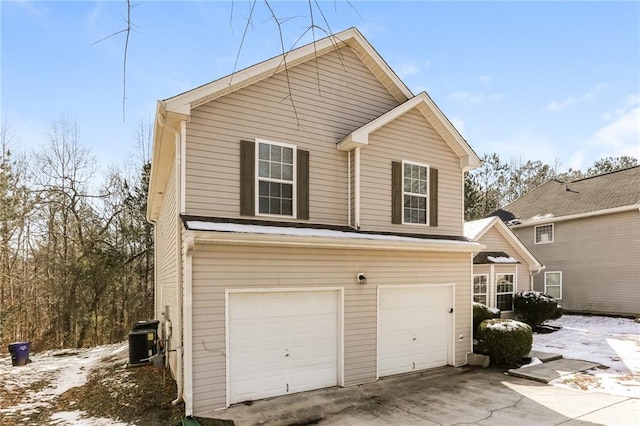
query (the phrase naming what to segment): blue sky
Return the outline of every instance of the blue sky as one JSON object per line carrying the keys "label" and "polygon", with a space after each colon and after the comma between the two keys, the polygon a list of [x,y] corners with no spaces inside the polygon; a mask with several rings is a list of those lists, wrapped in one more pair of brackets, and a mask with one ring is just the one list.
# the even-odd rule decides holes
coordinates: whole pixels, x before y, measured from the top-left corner
{"label": "blue sky", "polygon": [[[607,156],[632,155],[640,158],[640,2],[407,2],[327,1],[319,3],[333,32],[356,26],[414,93],[426,90],[479,155],[497,151],[503,160],[540,160],[553,165],[585,169],[597,159]],[[124,39],[123,33],[100,43],[95,42],[125,27],[126,2],[122,1],[43,2],[1,1],[1,115],[8,120],[15,145],[28,150],[46,141],[52,122],[64,115],[78,121],[82,141],[105,166],[133,155],[134,136],[139,120],[152,118],[158,101],[232,73],[251,2],[240,0],[228,1],[133,1],[132,19],[137,31],[131,35],[128,57],[125,122],[122,116],[122,66]],[[281,53],[278,31],[263,1],[258,0],[238,63],[238,70]],[[290,18],[283,25],[286,48],[290,48],[311,22],[307,1],[274,1],[270,3],[280,18]],[[315,23],[327,28],[315,8]],[[311,41],[310,33],[299,44]]]}

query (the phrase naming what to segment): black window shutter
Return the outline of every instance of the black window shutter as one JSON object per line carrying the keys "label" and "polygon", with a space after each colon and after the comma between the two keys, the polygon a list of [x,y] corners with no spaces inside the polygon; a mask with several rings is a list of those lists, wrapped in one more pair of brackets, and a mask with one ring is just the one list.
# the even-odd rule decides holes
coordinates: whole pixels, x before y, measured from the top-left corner
{"label": "black window shutter", "polygon": [[242,140],[240,144],[240,215],[247,216],[255,216],[255,142],[252,141]]}
{"label": "black window shutter", "polygon": [[402,163],[400,162],[392,162],[392,224],[402,224],[403,210],[402,178],[403,180]]}
{"label": "black window shutter", "polygon": [[438,170],[434,168],[430,168],[429,185],[429,225],[433,227],[438,227]]}
{"label": "black window shutter", "polygon": [[297,212],[296,216],[298,219],[309,220],[309,151],[297,149],[297,177],[296,175],[297,182]]}

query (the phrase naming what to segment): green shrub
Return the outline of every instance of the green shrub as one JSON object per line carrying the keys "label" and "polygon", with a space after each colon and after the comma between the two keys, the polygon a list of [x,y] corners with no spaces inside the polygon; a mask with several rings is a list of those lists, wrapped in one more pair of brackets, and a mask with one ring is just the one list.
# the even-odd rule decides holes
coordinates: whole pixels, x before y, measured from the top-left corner
{"label": "green shrub", "polygon": [[500,316],[500,310],[494,308],[490,308],[483,304],[476,302],[472,302],[473,308],[473,334],[475,339],[478,327],[481,322],[488,319],[499,318]]}
{"label": "green shrub", "polygon": [[528,325],[518,321],[507,319],[490,319],[482,322],[478,328],[477,336],[479,349],[482,353],[488,354],[495,365],[508,366],[513,366],[518,361],[529,354],[531,350],[533,341],[532,332],[532,328]]}
{"label": "green shrub", "polygon": [[559,319],[564,313],[564,311],[562,307],[558,304],[556,310],[554,314],[550,319]]}
{"label": "green shrub", "polygon": [[515,294],[513,300],[516,318],[526,323],[535,328],[550,319],[555,318],[559,313],[558,319],[562,314],[562,308],[559,311],[557,301],[551,296],[542,292],[532,291],[528,291]]}

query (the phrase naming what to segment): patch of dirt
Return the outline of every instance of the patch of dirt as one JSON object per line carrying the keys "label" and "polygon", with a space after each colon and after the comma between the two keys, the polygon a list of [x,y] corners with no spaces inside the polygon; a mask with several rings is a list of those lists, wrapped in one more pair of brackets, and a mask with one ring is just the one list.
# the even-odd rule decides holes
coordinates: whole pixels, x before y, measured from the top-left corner
{"label": "patch of dirt", "polygon": [[580,389],[585,391],[590,389],[599,387],[601,383],[598,378],[588,374],[582,373],[576,373],[573,377],[562,380],[563,385],[564,384],[577,386]]}
{"label": "patch of dirt", "polygon": [[177,394],[177,388],[175,382],[167,369],[157,369],[150,365],[128,368],[125,361],[113,364],[102,364],[91,373],[87,381],[83,386],[72,388],[59,397],[52,412],[79,410],[93,417],[104,417],[140,426],[175,425],[180,425],[184,411],[183,403],[173,407],[171,403]]}

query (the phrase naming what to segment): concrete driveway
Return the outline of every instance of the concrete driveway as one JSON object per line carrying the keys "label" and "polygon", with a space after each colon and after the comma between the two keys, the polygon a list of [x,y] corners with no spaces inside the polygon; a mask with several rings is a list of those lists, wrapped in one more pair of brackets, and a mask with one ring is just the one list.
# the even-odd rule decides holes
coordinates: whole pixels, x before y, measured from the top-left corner
{"label": "concrete driveway", "polygon": [[344,388],[332,388],[279,397],[233,406],[223,411],[210,413],[210,417],[234,421],[235,426],[248,425],[359,425],[536,425],[640,425],[640,400],[636,399],[560,388],[506,375],[500,370],[490,369],[484,370],[467,367],[459,368],[447,367],[439,370],[393,377],[362,385]]}

